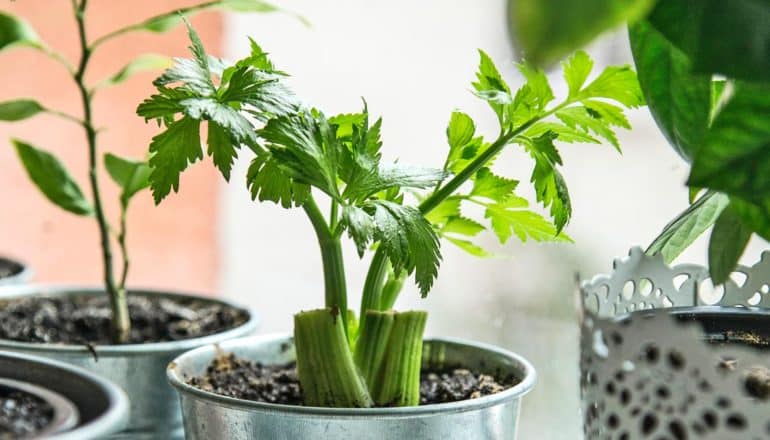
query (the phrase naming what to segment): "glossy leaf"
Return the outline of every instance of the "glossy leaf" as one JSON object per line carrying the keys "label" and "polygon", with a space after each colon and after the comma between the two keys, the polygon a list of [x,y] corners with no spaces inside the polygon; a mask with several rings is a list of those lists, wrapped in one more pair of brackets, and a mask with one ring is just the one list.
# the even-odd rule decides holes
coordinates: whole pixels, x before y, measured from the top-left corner
{"label": "glossy leaf", "polygon": [[600,34],[627,21],[632,22],[644,16],[654,4],[654,0],[517,0],[510,3],[509,12],[509,27],[515,39],[514,45],[521,48],[525,58],[536,65],[545,66],[555,62],[588,43]]}
{"label": "glossy leaf", "polygon": [[143,54],[134,59],[113,75],[100,83],[100,87],[115,85],[125,81],[135,74],[146,71],[161,70],[171,67],[173,63],[171,59],[162,55],[150,54]]}
{"label": "glossy leaf", "polygon": [[85,198],[79,186],[66,170],[64,166],[55,156],[48,152],[37,148],[19,140],[13,140],[17,153],[28,175],[33,182],[50,201],[67,211],[79,215],[92,215],[93,209],[91,205]]}
{"label": "glossy leaf", "polygon": [[721,193],[709,192],[699,199],[668,224],[647,249],[646,253],[652,255],[660,253],[666,263],[670,263],[679,255],[703,233],[716,222],[722,212],[729,203],[729,198]]}
{"label": "glossy leaf", "polygon": [[688,182],[689,186],[704,187],[739,196],[747,200],[754,200],[770,198],[770,84],[735,82],[733,96],[716,116],[709,131],[697,151]]}
{"label": "glossy leaf", "polygon": [[650,23],[691,59],[694,72],[706,74],[721,74],[731,78],[753,81],[770,81],[770,3],[766,0],[659,0],[649,16]]}
{"label": "glossy leaf", "polygon": [[708,127],[711,101],[711,79],[707,76],[698,76],[691,73],[691,65],[688,57],[675,47],[648,22],[642,21],[629,28],[629,37],[639,80],[649,109],[662,132],[676,152],[686,160],[692,160],[694,150],[702,141]]}
{"label": "glossy leaf", "polygon": [[29,99],[16,99],[18,100],[7,101],[0,103],[0,120],[5,121],[16,121],[26,119],[45,111],[45,109],[40,103],[35,100]]}
{"label": "glossy leaf", "polygon": [[729,277],[730,273],[734,270],[752,235],[752,230],[744,225],[739,216],[729,207],[721,213],[714,226],[710,239],[708,250],[709,271],[713,284],[723,284]]}
{"label": "glossy leaf", "polygon": [[131,198],[138,192],[150,186],[149,176],[152,170],[146,162],[127,159],[118,156],[107,152],[104,156],[104,164],[110,176],[117,185],[121,187],[122,191],[121,196],[121,201],[125,206]]}
{"label": "glossy leaf", "polygon": [[6,13],[0,12],[0,50],[8,49],[17,46],[27,46],[40,49],[44,47],[42,42],[33,28],[24,20]]}

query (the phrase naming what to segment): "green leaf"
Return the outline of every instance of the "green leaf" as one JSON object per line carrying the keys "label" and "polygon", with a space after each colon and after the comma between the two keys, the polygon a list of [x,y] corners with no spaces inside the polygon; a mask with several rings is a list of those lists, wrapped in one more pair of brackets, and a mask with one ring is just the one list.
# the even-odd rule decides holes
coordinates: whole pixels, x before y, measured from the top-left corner
{"label": "green leaf", "polygon": [[504,107],[512,102],[512,98],[510,94],[510,89],[503,79],[491,58],[483,51],[479,50],[480,57],[480,61],[476,77],[476,82],[472,83],[477,95],[488,102],[490,106],[497,115],[500,122],[504,122]]}
{"label": "green leaf", "polygon": [[211,72],[209,68],[209,60],[202,43],[199,37],[192,27],[188,25],[188,33],[191,43],[189,48],[194,56],[194,59],[177,58],[174,65],[157,78],[153,83],[156,87],[161,86],[167,86],[174,84],[181,83],[183,88],[199,96],[207,97],[216,94],[216,89],[211,78]]}
{"label": "green leaf", "polygon": [[409,272],[414,271],[417,284],[423,296],[427,295],[438,273],[438,268],[441,258],[438,238],[430,223],[414,207],[402,206],[388,201],[376,200],[367,205],[373,209],[373,215],[375,226],[374,240],[380,243],[393,267],[394,272],[398,272],[403,269]]}
{"label": "green leaf", "polygon": [[279,166],[269,153],[263,153],[253,159],[247,173],[247,185],[251,194],[252,200],[269,201],[279,204],[285,208],[301,206],[310,196],[310,189],[307,185],[298,183],[292,180]]}
{"label": "green leaf", "polygon": [[692,75],[690,60],[646,21],[642,21],[629,27],[629,37],[639,80],[649,109],[662,132],[676,152],[686,160],[690,161],[696,148],[700,145],[708,128],[711,97],[711,81],[709,77]]}
{"label": "green leaf", "polygon": [[167,130],[153,137],[150,146],[150,152],[153,153],[149,161],[152,171],[149,178],[155,203],[159,203],[169,194],[172,189],[177,193],[179,186],[179,174],[186,169],[188,165],[195,162],[203,157],[199,132],[200,122],[189,117],[185,117],[168,125]]}
{"label": "green leaf", "polygon": [[717,115],[696,153],[687,185],[713,189],[750,200],[762,200],[770,197],[770,84],[736,82],[735,91],[732,97]]}
{"label": "green leaf", "polygon": [[490,219],[493,230],[502,244],[515,234],[521,242],[525,242],[528,238],[539,242],[544,241],[572,241],[569,237],[562,233],[557,233],[556,226],[540,215],[526,209],[529,203],[524,199],[514,196],[501,203],[489,205],[485,211],[485,217]]}
{"label": "green leaf", "polygon": [[567,83],[570,97],[576,96],[581,89],[593,68],[593,62],[586,52],[579,50],[566,60],[562,62],[564,78]]}
{"label": "green leaf", "polygon": [[753,81],[768,81],[770,77],[770,55],[767,50],[770,45],[770,4],[765,0],[667,0],[658,2],[648,18],[652,25],[692,60],[694,72],[705,74],[720,74],[737,79]]}
{"label": "green leaf", "polygon": [[708,192],[670,222],[647,248],[646,253],[652,255],[661,253],[666,264],[670,263],[688,247],[706,230],[713,225],[730,202],[728,197],[723,194],[712,192]]}
{"label": "green leaf", "polygon": [[571,202],[566,183],[556,166],[561,164],[561,159],[553,144],[554,137],[552,133],[547,133],[533,140],[533,147],[529,151],[535,161],[535,165],[531,177],[531,181],[534,185],[537,200],[545,207],[550,209],[550,213],[556,226],[556,230],[559,234],[569,221],[572,213]]}
{"label": "green leaf", "polygon": [[451,115],[449,124],[446,131],[447,139],[451,150],[453,150],[464,146],[472,140],[475,132],[475,125],[472,119],[466,114],[455,110]]}
{"label": "green leaf", "polygon": [[225,179],[229,182],[232,166],[237,155],[237,141],[234,142],[227,130],[220,125],[211,120],[208,125],[207,139],[208,149],[208,155],[211,156],[215,165],[220,171]]}
{"label": "green leaf", "polygon": [[356,206],[345,205],[342,211],[342,223],[346,228],[349,235],[355,242],[359,256],[362,257],[368,245],[371,241],[375,231],[374,219],[363,209]]}
{"label": "green leaf", "polygon": [[629,108],[639,107],[645,103],[638,79],[636,74],[630,66],[626,65],[622,66],[609,66],[604,69],[597,78],[592,81],[582,90],[578,93],[577,98],[581,100],[592,98],[602,98],[614,100]]}
{"label": "green leaf", "polygon": [[485,258],[493,255],[481,247],[470,241],[447,236],[446,239],[466,252],[474,256]]}
{"label": "green leaf", "polygon": [[730,197],[730,207],[741,219],[744,224],[757,234],[766,240],[770,240],[770,199],[766,199],[761,201],[750,202],[736,197]]}
{"label": "green leaf", "polygon": [[146,71],[159,70],[170,68],[173,64],[172,60],[165,56],[154,54],[143,54],[134,59],[117,72],[100,83],[98,87],[110,86],[119,84],[125,81],[135,74]]}
{"label": "green leaf", "polygon": [[548,103],[555,99],[547,78],[543,70],[535,67],[527,63],[522,63],[517,65],[518,70],[526,78],[526,89],[530,93],[527,100],[529,106],[534,114],[539,114],[544,111]]}
{"label": "green leaf", "polygon": [[441,230],[442,235],[450,233],[468,236],[474,236],[485,230],[485,227],[477,222],[468,218],[457,215],[459,216],[450,217]]}
{"label": "green leaf", "polygon": [[61,163],[55,156],[48,152],[34,147],[22,141],[14,139],[12,142],[23,165],[28,175],[33,182],[50,201],[67,211],[79,215],[93,215],[93,209],[91,205],[85,198],[80,188]]}
{"label": "green leaf", "polygon": [[454,196],[450,196],[440,203],[437,207],[432,210],[425,216],[432,224],[439,225],[445,224],[450,218],[460,216],[460,207],[462,200],[460,197]]}
{"label": "green leaf", "polygon": [[598,114],[589,111],[587,107],[577,106],[573,106],[559,110],[555,113],[556,117],[569,127],[573,128],[578,128],[589,134],[594,133],[610,142],[620,152],[620,145],[614,132]]}
{"label": "green leaf", "polygon": [[367,198],[376,193],[393,187],[406,188],[429,188],[446,178],[446,173],[439,169],[426,168],[396,164],[385,164],[358,174],[348,185],[345,189],[343,196],[351,200]]}
{"label": "green leaf", "polygon": [[26,46],[38,49],[44,48],[44,45],[35,31],[25,20],[6,13],[0,12],[0,51],[17,46]]}
{"label": "green leaf", "polygon": [[596,139],[581,129],[580,129],[559,123],[547,121],[534,123],[523,135],[527,138],[536,138],[544,135],[549,132],[557,135],[557,139],[562,142],[571,143],[577,142],[580,143],[600,143],[600,141]]}
{"label": "green leaf", "polygon": [[138,192],[150,186],[149,177],[152,171],[147,163],[142,161],[136,161],[123,158],[107,152],[104,156],[104,161],[105,167],[113,180],[122,189],[121,200],[124,205],[127,205],[129,200]]}
{"label": "green leaf", "polygon": [[231,10],[237,12],[273,12],[279,10],[275,6],[260,0],[221,0],[217,1],[212,1],[162,14],[151,18],[131,27],[135,30],[144,30],[155,33],[163,33],[172,29],[183,22],[182,17],[189,18],[198,13],[210,9],[222,9]]}
{"label": "green leaf", "polygon": [[498,202],[502,201],[512,195],[519,183],[517,180],[509,179],[493,174],[489,168],[484,167],[477,172],[473,179],[473,186],[470,195],[473,196],[483,197]]}
{"label": "green leaf", "polygon": [[18,99],[0,103],[0,120],[5,121],[16,121],[26,119],[45,111],[45,109],[40,103],[35,100],[29,99]]}
{"label": "green leaf", "polygon": [[753,231],[744,225],[739,216],[729,207],[721,213],[714,226],[709,242],[708,255],[710,276],[714,285],[723,284],[735,268],[751,237]]}
{"label": "green leaf", "polygon": [[632,22],[644,16],[654,4],[654,0],[518,0],[510,3],[509,14],[509,27],[515,39],[514,45],[521,48],[524,55],[529,61],[539,66],[547,66],[588,43],[600,34],[627,21]]}

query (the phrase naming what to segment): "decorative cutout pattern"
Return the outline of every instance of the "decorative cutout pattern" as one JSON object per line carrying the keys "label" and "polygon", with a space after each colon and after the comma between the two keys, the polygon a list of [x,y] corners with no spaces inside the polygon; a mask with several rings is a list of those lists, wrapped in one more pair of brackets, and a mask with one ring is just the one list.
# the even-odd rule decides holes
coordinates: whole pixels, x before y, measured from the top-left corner
{"label": "decorative cutout pattern", "polygon": [[770,346],[763,350],[742,344],[710,344],[701,325],[672,318],[672,307],[713,306],[734,307],[743,312],[750,308],[753,316],[770,325],[770,252],[763,253],[759,262],[751,267],[739,267],[723,287],[713,289],[706,268],[696,265],[666,266],[660,256],[647,256],[639,247],[631,249],[627,258],[615,260],[613,274],[599,276],[581,285],[581,377],[582,407],[586,439],[632,440],[637,439],[748,439],[770,439]]}

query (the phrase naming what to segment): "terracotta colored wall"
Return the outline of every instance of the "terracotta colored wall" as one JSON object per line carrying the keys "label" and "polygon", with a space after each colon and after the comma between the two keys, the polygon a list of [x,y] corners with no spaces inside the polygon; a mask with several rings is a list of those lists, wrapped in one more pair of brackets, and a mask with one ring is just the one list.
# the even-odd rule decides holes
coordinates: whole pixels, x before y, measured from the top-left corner
{"label": "terracotta colored wall", "polygon": [[[14,136],[56,153],[79,182],[85,193],[90,195],[87,179],[87,153],[82,128],[52,116],[44,115],[20,123],[0,125],[0,208],[0,253],[16,256],[34,265],[37,280],[47,282],[99,283],[102,276],[97,227],[94,220],[69,214],[48,202],[28,180],[6,138]],[[130,209],[128,239],[132,257],[129,285],[162,287],[208,291],[214,288],[217,268],[215,217],[218,178],[210,166],[198,164],[182,178],[180,194],[171,196],[158,208],[154,207],[148,191],[136,197]],[[152,89],[150,82],[156,73],[143,73],[116,87],[99,91],[95,101],[95,124],[102,129],[99,137],[101,149],[140,159],[145,156],[149,140],[158,128],[135,117],[134,108]],[[38,98],[44,105],[81,115],[79,96],[65,69],[38,53],[24,48],[0,54],[0,100],[28,96]],[[138,33],[125,36],[104,45],[95,53],[87,77],[92,83],[112,74],[135,56],[146,51],[175,56],[187,56],[187,35],[181,27],[167,34]],[[45,41],[75,61],[79,56],[76,29],[69,0],[18,0],[2,2],[4,10],[27,18]],[[188,0],[90,0],[88,13],[89,39],[101,36],[111,29],[137,22],[149,16],[199,2]],[[210,51],[219,53],[222,39],[222,20],[217,14],[206,13],[191,19]],[[110,218],[117,221],[117,189],[102,171],[103,192]]]}

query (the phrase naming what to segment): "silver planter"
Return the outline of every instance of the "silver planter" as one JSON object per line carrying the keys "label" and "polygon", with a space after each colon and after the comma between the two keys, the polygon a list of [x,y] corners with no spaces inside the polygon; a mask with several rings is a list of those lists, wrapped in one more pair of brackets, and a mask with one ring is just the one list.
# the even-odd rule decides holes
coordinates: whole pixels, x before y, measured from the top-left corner
{"label": "silver planter", "polygon": [[[168,363],[181,354],[192,349],[238,337],[250,335],[256,329],[258,322],[254,314],[249,312],[249,320],[237,328],[209,336],[179,341],[143,344],[111,345],[99,345],[91,347],[96,357],[89,347],[72,345],[27,343],[5,340],[0,340],[0,350],[28,353],[62,361],[84,368],[112,381],[126,390],[130,400],[130,420],[125,430],[110,437],[112,439],[179,439],[184,437],[181,414],[177,397],[166,381],[165,372]],[[46,287],[30,285],[0,288],[0,299],[30,295],[44,295],[48,296],[71,295],[105,295],[102,288],[60,287]],[[171,298],[195,298],[235,306],[223,301],[190,295],[135,289],[128,293]]]}
{"label": "silver planter", "polygon": [[0,256],[0,266],[5,266],[10,267],[13,273],[10,275],[0,276],[0,286],[6,286],[23,284],[28,282],[32,276],[32,271],[29,266],[24,263],[17,260],[6,257]]}
{"label": "silver planter", "polygon": [[534,386],[536,378],[535,370],[529,362],[516,354],[488,345],[453,339],[426,339],[423,353],[423,365],[448,366],[460,365],[467,368],[517,377],[521,382],[515,386],[498,394],[461,402],[401,408],[346,409],[293,406],[261,403],[226,397],[201,390],[187,384],[185,379],[201,375],[215,356],[222,352],[231,352],[240,357],[268,364],[286,363],[296,359],[292,338],[285,335],[269,335],[260,337],[238,339],[211,346],[202,347],[180,356],[169,365],[168,372],[169,381],[179,391],[187,439],[353,439],[357,440],[378,439],[434,439],[438,440],[497,439],[515,439],[521,398]]}
{"label": "silver planter", "polygon": [[647,256],[640,248],[633,248],[627,258],[615,260],[612,274],[597,276],[581,286],[581,384],[584,430],[587,440],[615,438],[629,440],[655,438],[688,439],[770,439],[770,346],[770,253],[765,252],[759,262],[752,266],[739,266],[723,287],[713,288],[706,267],[690,264],[668,267],[659,256]]}
{"label": "silver planter", "polygon": [[[0,378],[23,382],[46,390],[41,392],[32,388],[25,391],[36,394],[52,403],[55,409],[54,422],[35,438],[58,440],[81,440],[100,439],[123,428],[127,422],[129,406],[127,397],[123,390],[106,380],[96,375],[64,363],[38,357],[14,353],[0,353]],[[10,383],[15,387],[24,386]],[[68,415],[67,410],[75,413]],[[73,421],[72,416],[77,416]]]}

